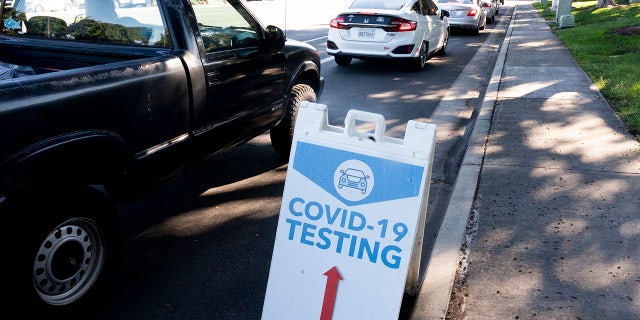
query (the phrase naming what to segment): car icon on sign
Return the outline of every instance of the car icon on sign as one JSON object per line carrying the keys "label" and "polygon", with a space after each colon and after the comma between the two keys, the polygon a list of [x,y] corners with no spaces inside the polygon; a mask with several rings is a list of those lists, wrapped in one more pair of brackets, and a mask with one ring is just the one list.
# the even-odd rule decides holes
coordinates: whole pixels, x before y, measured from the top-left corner
{"label": "car icon on sign", "polygon": [[364,174],[364,172],[357,169],[349,168],[345,170],[340,170],[341,175],[339,179],[338,188],[342,188],[343,186],[355,189],[360,190],[362,194],[366,194],[367,184],[367,179],[369,179],[369,176]]}

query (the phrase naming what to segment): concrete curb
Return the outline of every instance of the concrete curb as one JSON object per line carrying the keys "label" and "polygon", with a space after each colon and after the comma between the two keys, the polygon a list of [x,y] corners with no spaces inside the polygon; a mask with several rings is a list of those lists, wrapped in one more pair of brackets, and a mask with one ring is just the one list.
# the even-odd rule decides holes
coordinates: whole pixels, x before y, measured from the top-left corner
{"label": "concrete curb", "polygon": [[420,290],[419,297],[426,310],[421,310],[421,315],[411,319],[445,319],[458,266],[465,254],[461,249],[465,239],[466,230],[473,204],[484,157],[485,147],[492,120],[494,108],[498,95],[498,90],[502,75],[517,10],[517,6],[514,6],[509,27],[508,28],[502,45],[477,119],[471,134],[470,141],[466,151],[457,177],[454,186],[449,204],[437,236]]}

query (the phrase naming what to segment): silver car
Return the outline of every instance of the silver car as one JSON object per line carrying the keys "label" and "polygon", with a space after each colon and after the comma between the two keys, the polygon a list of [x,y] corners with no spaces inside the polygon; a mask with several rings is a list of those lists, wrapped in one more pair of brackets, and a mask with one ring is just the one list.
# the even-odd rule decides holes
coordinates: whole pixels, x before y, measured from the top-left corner
{"label": "silver car", "polygon": [[487,23],[491,24],[496,21],[495,20],[499,12],[499,8],[500,4],[499,0],[481,0],[482,7],[484,8],[487,14]]}
{"label": "silver car", "polygon": [[487,14],[483,7],[482,8],[481,0],[438,0],[438,7],[449,12],[449,24],[452,29],[456,28],[459,29],[470,30],[473,34],[478,35],[480,31],[485,29],[487,21]]}

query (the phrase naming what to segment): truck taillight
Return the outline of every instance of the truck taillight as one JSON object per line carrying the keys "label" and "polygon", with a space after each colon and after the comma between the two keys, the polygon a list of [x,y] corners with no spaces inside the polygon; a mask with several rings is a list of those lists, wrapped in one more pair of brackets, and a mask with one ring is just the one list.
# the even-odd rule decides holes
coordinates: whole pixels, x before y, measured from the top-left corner
{"label": "truck taillight", "polygon": [[409,20],[401,19],[393,19],[389,23],[393,26],[387,31],[392,32],[397,32],[412,31],[416,30],[417,26],[417,22]]}
{"label": "truck taillight", "polygon": [[344,17],[342,16],[338,16],[330,21],[330,26],[331,28],[342,29],[346,29],[346,26],[342,24],[344,21]]}

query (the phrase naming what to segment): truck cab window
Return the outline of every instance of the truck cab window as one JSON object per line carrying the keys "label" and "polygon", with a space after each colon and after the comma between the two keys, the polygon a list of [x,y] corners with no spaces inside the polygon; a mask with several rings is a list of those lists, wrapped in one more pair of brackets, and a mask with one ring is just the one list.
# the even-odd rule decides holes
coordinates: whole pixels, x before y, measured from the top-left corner
{"label": "truck cab window", "polygon": [[257,47],[259,45],[258,34],[259,27],[255,21],[241,8],[237,10],[228,2],[216,2],[216,3],[204,5],[194,4],[193,8],[204,45],[204,48],[207,53],[237,49]]}

